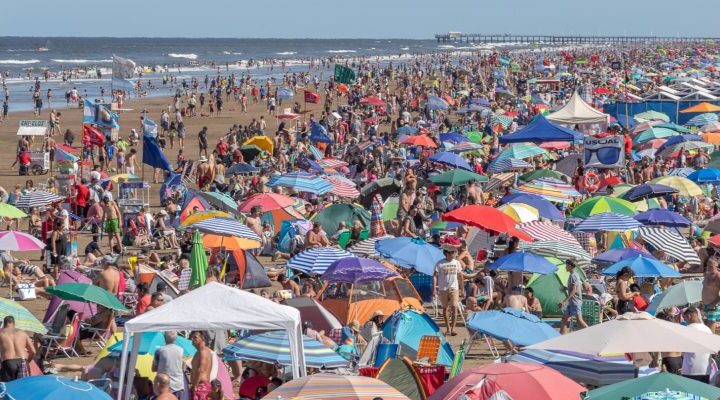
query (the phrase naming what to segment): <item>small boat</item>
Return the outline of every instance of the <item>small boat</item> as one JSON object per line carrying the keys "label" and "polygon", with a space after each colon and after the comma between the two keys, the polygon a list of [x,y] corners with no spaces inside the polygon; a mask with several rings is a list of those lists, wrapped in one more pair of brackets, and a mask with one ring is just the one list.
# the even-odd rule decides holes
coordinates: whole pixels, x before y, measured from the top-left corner
{"label": "small boat", "polygon": [[45,52],[50,50],[46,47],[38,47],[36,50],[39,52]]}

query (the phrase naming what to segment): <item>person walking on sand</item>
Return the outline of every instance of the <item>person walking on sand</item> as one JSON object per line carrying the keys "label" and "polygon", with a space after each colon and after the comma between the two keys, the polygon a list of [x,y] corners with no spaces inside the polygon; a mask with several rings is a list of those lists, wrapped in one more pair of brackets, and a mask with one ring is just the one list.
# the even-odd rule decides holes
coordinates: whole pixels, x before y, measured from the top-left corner
{"label": "person walking on sand", "polygon": [[463,286],[462,266],[456,258],[457,248],[447,245],[442,247],[445,258],[439,261],[435,267],[435,272],[433,276],[433,293],[439,296],[443,312],[443,317],[446,329],[446,334],[452,336],[458,335],[454,330],[457,318],[457,307],[459,300],[459,288]]}
{"label": "person walking on sand", "polygon": [[207,346],[209,339],[207,333],[203,331],[193,331],[190,336],[193,345],[197,351],[193,357],[191,363],[192,371],[191,369],[190,389],[193,400],[208,400],[211,391],[210,380],[212,365],[212,353]]}
{"label": "person walking on sand", "polygon": [[708,324],[712,331],[715,332],[717,322],[720,321],[720,279],[719,260],[715,257],[711,257],[706,260],[703,282],[702,285],[702,301]]}
{"label": "person walking on sand", "polygon": [[103,198],[103,224],[105,231],[108,234],[109,246],[112,250],[113,246],[113,239],[117,240],[116,241],[122,252],[122,242],[120,233],[122,226],[120,218],[121,213],[115,201],[111,200],[109,196],[105,195]]}
{"label": "person walking on sand", "polygon": [[3,328],[0,332],[0,356],[3,360],[0,364],[0,381],[7,382],[29,376],[28,362],[34,358],[35,354],[35,349],[29,336],[23,331],[15,328],[15,318],[11,315],[7,315],[3,321]]}
{"label": "person walking on sand", "polygon": [[207,130],[208,130],[207,126],[204,126],[198,134],[199,156],[203,156],[203,152],[204,153],[204,157],[209,157],[208,152],[208,134]]}
{"label": "person walking on sand", "polygon": [[588,325],[585,322],[582,316],[582,288],[580,278],[576,271],[576,265],[574,261],[570,260],[566,260],[565,264],[566,270],[569,274],[567,286],[567,297],[559,304],[559,308],[563,310],[563,316],[561,320],[560,334],[566,334],[568,326],[572,317],[576,317],[578,325],[582,328],[587,328]]}

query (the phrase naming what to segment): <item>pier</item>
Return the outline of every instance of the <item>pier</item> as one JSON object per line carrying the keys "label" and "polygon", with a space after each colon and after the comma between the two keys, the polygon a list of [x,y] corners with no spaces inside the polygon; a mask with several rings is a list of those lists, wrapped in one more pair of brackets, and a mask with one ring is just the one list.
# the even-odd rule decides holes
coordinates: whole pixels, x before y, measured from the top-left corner
{"label": "pier", "polygon": [[698,42],[720,40],[720,38],[702,37],[670,37],[648,36],[578,36],[572,35],[566,36],[544,35],[522,35],[500,34],[464,34],[457,32],[450,32],[442,34],[436,34],[435,37],[438,43],[510,43],[508,42],[527,44],[537,43],[557,45],[590,44],[629,44],[652,43],[681,43]]}

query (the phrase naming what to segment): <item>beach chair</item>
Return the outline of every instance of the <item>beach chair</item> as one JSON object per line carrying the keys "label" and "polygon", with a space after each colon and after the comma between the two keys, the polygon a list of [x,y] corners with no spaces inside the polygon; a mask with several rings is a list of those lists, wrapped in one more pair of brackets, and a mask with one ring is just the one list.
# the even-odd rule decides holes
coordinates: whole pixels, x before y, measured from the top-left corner
{"label": "beach chair", "polygon": [[48,356],[58,357],[61,354],[68,358],[79,357],[79,355],[74,348],[79,337],[80,323],[82,317],[82,313],[77,313],[71,322],[71,332],[68,336],[56,335],[45,335],[41,338],[46,350],[43,353],[43,359],[47,359]]}
{"label": "beach chair", "polygon": [[338,240],[338,244],[341,249],[345,249],[350,241],[351,237],[351,233],[352,232],[348,231],[339,235]]}
{"label": "beach chair", "polygon": [[358,241],[366,240],[370,237],[370,233],[369,230],[365,229],[362,229],[359,234]]}
{"label": "beach chair", "polygon": [[439,336],[431,335],[425,335],[421,337],[418,347],[418,349],[415,361],[420,362],[431,364],[436,364],[439,351],[441,345],[441,341]]}
{"label": "beach chair", "polygon": [[465,346],[466,340],[463,340],[461,344],[455,354],[451,368],[449,379],[451,379],[458,375],[462,372],[462,365],[464,361],[465,357]]}
{"label": "beach chair", "polygon": [[66,303],[62,303],[55,311],[55,312],[50,319],[45,325],[49,335],[59,335],[64,326],[70,306]]}

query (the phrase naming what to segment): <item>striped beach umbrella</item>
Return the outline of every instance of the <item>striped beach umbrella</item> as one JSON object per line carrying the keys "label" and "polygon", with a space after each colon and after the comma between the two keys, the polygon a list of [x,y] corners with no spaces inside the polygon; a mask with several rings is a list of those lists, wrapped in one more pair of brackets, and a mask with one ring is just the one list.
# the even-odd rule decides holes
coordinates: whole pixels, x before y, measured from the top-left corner
{"label": "striped beach umbrella", "polygon": [[570,259],[581,265],[588,265],[592,257],[581,247],[557,240],[544,240],[531,243],[520,242],[519,246],[519,250],[527,251],[545,257],[554,257],[563,261]]}
{"label": "striped beach umbrella", "polygon": [[18,231],[4,231],[0,233],[0,250],[7,251],[32,251],[45,249],[46,244],[29,234]]}
{"label": "striped beach umbrella", "polygon": [[685,261],[691,264],[700,264],[700,260],[697,254],[692,248],[685,237],[677,230],[673,228],[657,227],[643,226],[638,231],[639,238],[656,249],[664,252],[675,259],[681,261]]}
{"label": "striped beach umbrella", "polygon": [[315,146],[313,145],[309,145],[308,147],[310,152],[315,158],[316,159],[321,159],[324,157],[324,153]]}
{"label": "striped beach umbrella", "polygon": [[313,275],[318,275],[324,273],[327,268],[334,262],[342,258],[353,257],[351,253],[335,247],[321,247],[319,248],[309,248],[291,258],[288,262],[287,267],[295,269]]}
{"label": "striped beach umbrella", "polygon": [[540,178],[527,183],[511,191],[514,193],[524,193],[537,195],[544,198],[549,201],[553,202],[569,204],[573,202],[575,197],[580,196],[580,193],[575,190],[574,187],[559,180],[552,178]]}
{"label": "striped beach umbrella", "polygon": [[512,117],[500,114],[494,114],[490,119],[490,124],[494,126],[499,124],[501,125],[503,129],[507,129],[511,126],[513,119]]}
{"label": "striped beach umbrella", "polygon": [[[232,361],[241,360],[250,360],[283,365],[291,365],[290,346],[287,331],[272,331],[246,337],[227,346],[222,350],[224,360]],[[347,366],[347,360],[334,351],[317,340],[303,335],[303,351],[307,367],[329,369]]]}
{"label": "striped beach umbrella", "polygon": [[579,223],[575,228],[576,231],[587,232],[623,232],[640,228],[643,224],[629,216],[624,215],[612,212],[606,212],[593,215]]}
{"label": "striped beach umbrella", "polygon": [[518,229],[529,234],[534,240],[543,241],[550,241],[554,240],[564,242],[581,248],[580,244],[574,236],[556,224],[544,221],[533,221],[518,225]]}
{"label": "striped beach umbrella", "polygon": [[261,238],[252,230],[240,221],[232,218],[220,217],[213,217],[201,221],[191,225],[189,227],[205,233],[209,233],[217,235],[238,237],[255,241],[261,242]]}
{"label": "striped beach umbrella", "polygon": [[48,331],[44,326],[33,314],[20,304],[10,299],[0,298],[0,319],[4,318],[7,316],[13,316],[15,320],[15,325],[17,329],[40,334],[44,334]]}
{"label": "striped beach umbrella", "polygon": [[448,151],[454,153],[460,153],[468,151],[483,151],[485,147],[477,143],[469,142],[462,142],[454,145],[447,150]]}
{"label": "striped beach umbrella", "polygon": [[28,210],[34,207],[34,208],[45,207],[50,204],[59,202],[64,201],[64,198],[55,194],[45,191],[33,191],[22,195],[16,202],[15,205],[16,207],[24,210]]}
{"label": "striped beach umbrella", "polygon": [[332,191],[332,186],[330,183],[315,175],[299,172],[292,172],[287,174],[272,178],[268,182],[265,186],[273,187],[277,186],[290,188],[298,192],[307,192],[319,195]]}
{"label": "striped beach umbrella", "polygon": [[547,151],[534,144],[528,143],[518,143],[510,146],[504,150],[498,155],[497,159],[499,160],[508,158],[523,159],[537,156],[541,155],[545,158],[549,157]]}
{"label": "striped beach umbrella", "polygon": [[306,377],[290,380],[265,396],[270,399],[280,398],[284,399],[303,400],[335,399],[340,400],[372,400],[379,398],[386,400],[400,399],[405,400],[409,398],[388,384],[378,379],[360,376],[325,374],[315,374]]}
{"label": "striped beach umbrella", "polygon": [[686,177],[695,171],[693,168],[671,168],[667,175],[670,176],[675,176]]}
{"label": "striped beach umbrella", "polygon": [[359,242],[352,246],[347,249],[349,252],[356,256],[363,257],[375,257],[379,256],[375,249],[375,243],[381,240],[390,239],[394,238],[395,236],[387,234],[382,236],[377,237],[373,237]]}
{"label": "striped beach umbrella", "polygon": [[348,166],[348,163],[344,161],[332,158],[323,158],[318,161],[318,164],[325,168],[330,168],[335,169],[344,167]]}
{"label": "striped beach umbrella", "polygon": [[678,131],[666,128],[662,128],[652,127],[645,130],[638,134],[633,140],[633,144],[637,145],[645,143],[651,140],[656,139],[668,138],[674,136],[679,135]]}
{"label": "striped beach umbrella", "polygon": [[490,192],[496,189],[502,188],[505,185],[515,181],[516,173],[514,172],[506,172],[502,173],[494,174],[489,181],[484,187],[485,192]]}
{"label": "striped beach umbrella", "polygon": [[506,158],[504,159],[496,159],[489,165],[488,170],[489,172],[498,173],[502,172],[523,170],[524,169],[533,167],[533,165],[523,160],[514,158]]}
{"label": "striped beach umbrella", "polygon": [[664,113],[652,110],[650,110],[634,115],[635,120],[647,120],[645,121],[656,120],[662,121],[667,124],[670,120],[668,115]]}
{"label": "striped beach umbrella", "polygon": [[718,122],[718,115],[714,113],[703,113],[693,117],[684,124],[687,126],[692,126],[699,127],[707,125],[714,122]]}
{"label": "striped beach umbrella", "polygon": [[338,197],[345,198],[354,199],[360,196],[359,190],[353,185],[348,184],[346,180],[342,179],[339,179],[335,176],[327,176],[322,178],[329,182],[332,186],[332,194]]}

